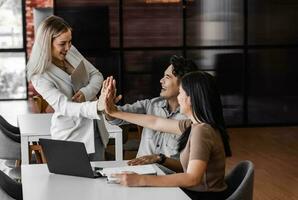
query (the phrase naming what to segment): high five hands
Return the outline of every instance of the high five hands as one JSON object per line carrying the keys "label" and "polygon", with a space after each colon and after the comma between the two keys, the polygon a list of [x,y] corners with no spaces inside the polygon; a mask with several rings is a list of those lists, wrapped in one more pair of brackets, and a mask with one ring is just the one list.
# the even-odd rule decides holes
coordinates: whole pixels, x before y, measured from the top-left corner
{"label": "high five hands", "polygon": [[107,113],[108,115],[117,110],[117,109],[115,105],[117,103],[121,100],[122,96],[122,95],[115,96],[117,91],[116,88],[116,83],[115,79],[111,76],[104,80],[101,92],[101,94],[98,101],[98,111],[105,111],[106,115]]}

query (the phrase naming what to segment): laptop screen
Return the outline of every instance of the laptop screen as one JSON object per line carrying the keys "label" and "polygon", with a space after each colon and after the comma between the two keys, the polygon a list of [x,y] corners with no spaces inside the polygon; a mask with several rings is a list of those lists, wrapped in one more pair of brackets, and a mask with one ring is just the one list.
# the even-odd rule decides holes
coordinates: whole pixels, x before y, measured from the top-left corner
{"label": "laptop screen", "polygon": [[68,175],[84,177],[95,178],[95,176],[91,166],[87,152],[84,143],[78,142],[58,140],[44,139],[39,140],[46,158],[49,171],[52,173]]}

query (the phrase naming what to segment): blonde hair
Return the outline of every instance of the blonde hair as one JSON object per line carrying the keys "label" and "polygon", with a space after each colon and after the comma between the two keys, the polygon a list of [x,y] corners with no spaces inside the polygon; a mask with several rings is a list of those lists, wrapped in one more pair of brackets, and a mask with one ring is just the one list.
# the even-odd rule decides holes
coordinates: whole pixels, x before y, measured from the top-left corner
{"label": "blonde hair", "polygon": [[69,30],[71,31],[72,30],[69,24],[61,18],[53,15],[48,17],[42,22],[38,28],[35,40],[31,54],[31,55],[27,64],[27,74],[28,80],[31,80],[32,76],[36,74],[40,74],[44,73],[47,69],[47,68],[52,61],[52,43],[53,39],[57,37],[63,33]]}

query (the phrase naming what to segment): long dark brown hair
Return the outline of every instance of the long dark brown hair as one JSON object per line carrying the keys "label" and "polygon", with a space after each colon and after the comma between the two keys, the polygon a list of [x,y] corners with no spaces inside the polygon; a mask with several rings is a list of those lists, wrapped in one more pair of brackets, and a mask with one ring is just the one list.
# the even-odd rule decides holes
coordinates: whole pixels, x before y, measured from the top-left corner
{"label": "long dark brown hair", "polygon": [[[182,78],[181,85],[183,89],[190,98],[191,102],[193,115],[195,119],[199,122],[206,123],[210,125],[214,128],[219,130],[224,146],[226,156],[231,156],[231,149],[229,143],[229,137],[227,132],[223,115],[222,105],[215,81],[213,76],[205,72],[194,72],[187,74]],[[188,128],[181,136],[179,140],[179,151],[181,151],[185,146],[189,137],[190,132],[191,128]]]}

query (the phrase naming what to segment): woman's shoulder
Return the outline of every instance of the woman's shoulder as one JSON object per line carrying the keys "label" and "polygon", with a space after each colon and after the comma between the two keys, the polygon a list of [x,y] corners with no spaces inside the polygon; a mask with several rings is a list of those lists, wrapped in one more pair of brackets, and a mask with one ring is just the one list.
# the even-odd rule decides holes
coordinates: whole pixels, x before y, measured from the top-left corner
{"label": "woman's shoulder", "polygon": [[31,77],[31,81],[33,82],[37,82],[44,78],[44,73],[40,74],[35,74]]}
{"label": "woman's shoulder", "polygon": [[192,127],[192,131],[190,132],[194,132],[196,133],[191,135],[195,135],[195,137],[200,137],[209,138],[213,136],[215,132],[215,130],[210,124],[204,123],[200,123],[196,124],[193,124]]}
{"label": "woman's shoulder", "polygon": [[182,119],[184,120],[179,120],[179,128],[182,133],[186,131],[192,124],[191,120],[189,119]]}
{"label": "woman's shoulder", "polygon": [[195,128],[204,129],[208,130],[209,129],[213,129],[213,128],[210,124],[206,123],[197,123],[192,125],[194,129]]}
{"label": "woman's shoulder", "polygon": [[42,85],[47,84],[52,81],[52,80],[49,75],[48,72],[45,72],[41,74],[36,74],[31,77],[31,82],[34,83],[32,84],[36,86],[38,85]]}

